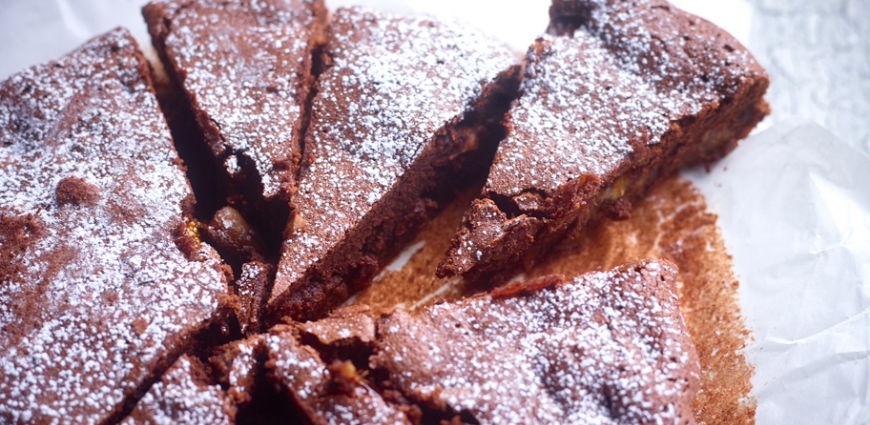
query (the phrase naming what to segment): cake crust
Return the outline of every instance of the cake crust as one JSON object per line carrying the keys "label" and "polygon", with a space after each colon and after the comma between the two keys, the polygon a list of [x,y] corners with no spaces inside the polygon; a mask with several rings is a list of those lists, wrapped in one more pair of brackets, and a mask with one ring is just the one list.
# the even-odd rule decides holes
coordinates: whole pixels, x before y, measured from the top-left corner
{"label": "cake crust", "polygon": [[507,118],[508,136],[500,145],[482,195],[473,205],[439,269],[439,276],[461,275],[472,280],[511,274],[518,265],[527,267],[558,242],[583,235],[587,223],[600,217],[625,218],[632,205],[649,187],[684,166],[713,161],[730,152],[769,111],[762,97],[769,83],[767,75],[743,46],[728,34],[704,20],[681,11],[662,0],[646,0],[630,2],[603,0],[554,1],[550,33],[534,43],[527,54],[525,75],[519,97]]}
{"label": "cake crust", "polygon": [[386,402],[382,396],[358,376],[352,362],[335,362],[330,365],[325,364],[316,350],[309,346],[299,344],[296,330],[290,326],[279,325],[271,330],[266,340],[269,354],[269,359],[266,365],[273,380],[286,388],[292,400],[312,423],[319,424],[411,424],[405,414],[396,407]]}
{"label": "cake crust", "polygon": [[400,310],[379,318],[376,353],[370,360],[371,368],[388,373],[390,384],[413,401],[429,409],[467,417],[480,424],[587,423],[695,423],[691,402],[699,387],[700,365],[677,305],[674,266],[665,262],[647,261],[605,272],[591,273],[570,280],[554,275],[497,289],[493,293],[435,306],[413,315]]}
{"label": "cake crust", "polygon": [[311,122],[305,141],[306,155],[300,175],[300,182],[267,312],[272,324],[284,317],[307,319],[320,317],[366,283],[395,251],[399,241],[410,236],[438,205],[430,196],[461,174],[460,168],[494,144],[486,132],[504,116],[498,101],[511,96],[520,77],[515,56],[506,47],[468,28],[421,18],[394,17],[357,8],[336,10],[328,30],[324,55],[325,71],[320,74],[312,107]]}
{"label": "cake crust", "polygon": [[268,223],[263,228],[280,232],[295,188],[309,98],[314,79],[312,75],[312,55],[322,42],[322,33],[327,13],[322,0],[266,0],[258,2],[198,0],[153,1],[142,9],[154,44],[169,75],[191,108],[212,158],[210,162],[220,168],[228,202],[250,218]]}
{"label": "cake crust", "polygon": [[229,425],[234,423],[236,409],[220,386],[210,383],[204,366],[195,358],[183,354],[162,377],[160,381],[154,384],[138,403],[132,412],[120,424],[125,425],[170,424],[180,425],[198,425],[202,424]]}
{"label": "cake crust", "polygon": [[119,420],[124,411],[189,345],[193,335],[220,316],[229,302],[225,272],[215,251],[191,234],[187,216],[193,199],[156,100],[145,62],[134,39],[121,28],[93,39],[59,60],[25,70],[0,84],[0,250],[4,258],[0,270],[0,423],[98,423]]}

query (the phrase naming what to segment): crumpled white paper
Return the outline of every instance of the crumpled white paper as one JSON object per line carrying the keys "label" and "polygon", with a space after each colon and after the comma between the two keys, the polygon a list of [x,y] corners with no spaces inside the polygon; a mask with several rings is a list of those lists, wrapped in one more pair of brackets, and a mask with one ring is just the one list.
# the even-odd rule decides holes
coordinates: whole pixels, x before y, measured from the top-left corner
{"label": "crumpled white paper", "polygon": [[757,424],[870,424],[870,249],[870,158],[811,121],[793,120],[781,123],[742,142],[734,152],[715,165],[708,175],[702,168],[685,173],[704,194],[710,210],[719,216],[719,225],[739,279],[740,306],[754,338],[745,354],[754,367],[753,394],[758,402]]}
{"label": "crumpled white paper", "polygon": [[[742,142],[739,148],[706,173],[703,169],[686,172],[707,198],[709,208],[720,217],[718,221],[740,280],[740,304],[754,339],[746,353],[755,370],[753,395],[758,403],[757,424],[870,424],[870,204],[870,159],[813,123],[790,121],[775,126]],[[139,10],[144,0],[0,0],[0,79],[35,64],[58,57],[93,36],[119,25],[128,27],[147,51],[151,46]],[[549,0],[506,1],[500,0],[326,0],[329,7],[362,4],[403,13],[431,13],[442,18],[458,18],[498,37],[521,53],[546,26]],[[675,0],[676,5],[698,13],[716,10],[708,19],[736,33],[743,40],[746,36],[746,7],[723,6],[726,0]],[[729,0],[744,5],[745,0]]]}

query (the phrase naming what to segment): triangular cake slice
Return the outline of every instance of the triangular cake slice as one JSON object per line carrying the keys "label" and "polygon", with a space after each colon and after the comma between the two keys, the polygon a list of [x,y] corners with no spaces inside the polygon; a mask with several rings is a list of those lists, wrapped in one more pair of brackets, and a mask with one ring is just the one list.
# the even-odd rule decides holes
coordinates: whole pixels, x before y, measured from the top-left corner
{"label": "triangular cake slice", "polygon": [[428,215],[438,191],[451,190],[461,176],[462,165],[488,159],[502,130],[499,124],[518,83],[519,69],[515,55],[503,45],[467,27],[416,17],[396,17],[355,8],[336,10],[328,29],[324,58],[325,70],[319,77],[305,144],[306,151],[294,206],[267,311],[273,322],[283,317],[304,318],[318,317],[366,282],[400,244],[396,242],[409,235]]}
{"label": "triangular cake slice", "polygon": [[260,2],[199,0],[167,0],[150,3],[142,9],[153,41],[168,74],[192,110],[204,140],[190,143],[206,143],[205,154],[211,156],[212,166],[221,170],[222,180],[211,182],[207,190],[227,192],[228,202],[250,220],[280,233],[293,195],[310,90],[312,85],[312,53],[321,43],[326,14],[322,0],[273,0]]}
{"label": "triangular cake slice", "polygon": [[662,0],[556,0],[551,8],[551,32],[536,41],[528,52],[520,96],[507,119],[508,135],[500,144],[481,197],[474,202],[439,269],[439,276],[462,275],[472,281],[486,275],[492,280],[508,276],[520,265],[526,267],[560,241],[581,236],[589,222],[601,216],[622,219],[649,187],[681,167],[715,160],[732,150],[769,111],[763,97],[769,83],[767,75],[743,46],[727,33],[704,20],[681,11]]}
{"label": "triangular cake slice", "polygon": [[379,319],[377,323],[377,343],[370,364],[374,375],[385,374],[390,385],[427,411],[445,412],[445,417],[457,415],[466,423],[493,424],[524,424],[583,423],[608,424],[695,423],[692,399],[700,387],[700,368],[698,358],[681,316],[675,290],[675,267],[666,262],[646,261],[605,272],[592,273],[568,280],[553,275],[521,283],[516,283],[487,294],[429,307],[414,315],[398,310]]}
{"label": "triangular cake slice", "polygon": [[229,301],[226,273],[216,252],[195,237],[188,215],[193,199],[148,76],[148,66],[127,30],[117,29],[94,39],[59,60],[29,69],[0,82],[0,357],[0,423],[105,423],[119,420],[130,402],[135,400],[192,344],[193,336],[225,314]]}
{"label": "triangular cake slice", "polygon": [[175,363],[162,377],[160,381],[154,384],[138,403],[128,417],[121,422],[122,425],[137,425],[160,424],[189,425],[211,424],[216,425],[235,423],[236,407],[221,386],[210,382],[206,367],[196,358],[183,355]]}

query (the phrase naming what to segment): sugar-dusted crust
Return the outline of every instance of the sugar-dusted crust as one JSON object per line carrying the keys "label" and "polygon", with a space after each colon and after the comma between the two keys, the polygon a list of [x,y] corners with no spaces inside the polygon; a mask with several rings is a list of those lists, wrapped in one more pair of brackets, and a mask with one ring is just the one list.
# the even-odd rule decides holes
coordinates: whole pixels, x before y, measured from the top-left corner
{"label": "sugar-dusted crust", "polygon": [[296,404],[308,419],[310,423],[321,424],[343,424],[347,425],[360,424],[410,424],[404,413],[384,400],[381,395],[357,376],[351,362],[327,365],[322,361],[318,352],[310,347],[299,343],[294,329],[283,324],[271,329],[266,339],[269,359],[266,365],[273,380],[286,389],[292,402]]}
{"label": "sugar-dusted crust", "polygon": [[312,105],[311,123],[305,141],[306,153],[292,215],[267,312],[273,321],[289,315],[295,319],[317,317],[347,297],[348,293],[365,284],[398,245],[396,241],[412,233],[436,205],[427,197],[458,177],[462,165],[484,155],[494,144],[489,125],[502,119],[508,99],[518,83],[519,71],[514,54],[497,42],[461,25],[437,22],[426,18],[396,17],[354,8],[337,10],[328,28],[324,62],[327,66],[318,81],[318,91]]}
{"label": "sugar-dusted crust", "polygon": [[667,262],[647,261],[604,272],[590,273],[570,280],[549,276],[499,289],[489,294],[434,306],[412,315],[399,310],[379,319],[375,354],[370,360],[371,368],[388,374],[389,382],[409,399],[429,409],[466,415],[481,424],[590,423],[612,424],[635,423],[695,423],[691,402],[699,387],[700,370],[697,356],[677,305],[674,267]]}
{"label": "sugar-dusted crust", "polygon": [[167,0],[150,3],[142,9],[152,38],[169,76],[185,94],[215,162],[221,167],[231,204],[250,215],[253,207],[260,219],[277,220],[275,209],[286,209],[294,190],[307,105],[312,84],[312,51],[320,46],[326,13],[322,0],[264,0],[253,2],[237,0]]}
{"label": "sugar-dusted crust", "polygon": [[744,47],[728,34],[708,22],[678,10],[663,0],[618,1],[614,0],[556,0],[551,9],[551,34],[538,39],[528,52],[521,94],[507,121],[509,135],[500,145],[481,198],[475,201],[438,272],[440,276],[462,275],[473,280],[483,275],[506,275],[517,264],[528,266],[557,242],[582,234],[588,222],[603,215],[618,219],[627,216],[632,202],[640,198],[651,185],[685,165],[712,161],[729,152],[769,112],[762,97],[769,83],[768,77]]}
{"label": "sugar-dusted crust", "polygon": [[265,352],[265,335],[259,334],[241,340],[232,342],[220,348],[217,354],[209,359],[209,365],[217,379],[223,387],[227,388],[226,393],[231,404],[236,411],[246,407],[253,402],[253,397],[258,396],[257,377],[260,371],[262,358]]}
{"label": "sugar-dusted crust", "polygon": [[145,63],[128,31],[117,29],[92,40],[57,61],[31,68],[0,83],[0,245],[3,257],[0,272],[0,423],[42,422],[99,423],[119,419],[126,402],[139,396],[188,346],[193,334],[211,322],[225,305],[227,294],[225,275],[216,252],[189,234],[185,216],[192,195],[172,145],[166,123],[158,108]]}
{"label": "sugar-dusted crust", "polygon": [[137,404],[133,411],[122,421],[122,425],[170,424],[181,425],[191,425],[210,424],[217,425],[234,423],[235,407],[226,396],[226,394],[220,386],[208,382],[208,378],[202,364],[195,358],[184,355],[164,374],[159,382],[155,383]]}

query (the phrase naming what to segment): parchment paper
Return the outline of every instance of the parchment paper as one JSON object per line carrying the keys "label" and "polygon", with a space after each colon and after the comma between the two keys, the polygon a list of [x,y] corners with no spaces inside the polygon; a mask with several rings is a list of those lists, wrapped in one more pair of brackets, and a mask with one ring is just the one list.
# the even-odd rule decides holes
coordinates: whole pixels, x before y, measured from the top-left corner
{"label": "parchment paper", "polygon": [[[706,173],[702,168],[684,173],[704,192],[711,210],[719,215],[719,222],[740,279],[740,302],[754,339],[746,353],[756,370],[753,393],[758,404],[757,419],[758,424],[870,424],[870,207],[870,158],[809,121],[785,121],[744,141],[738,149]],[[93,36],[119,25],[129,27],[147,51],[151,47],[139,11],[142,0],[0,0],[0,79],[27,67],[59,56]],[[333,8],[341,5],[364,4],[404,13],[431,13],[443,18],[458,18],[498,37],[521,53],[546,26],[549,0],[508,1],[486,0],[442,0],[434,3],[421,0],[335,0],[327,3]],[[703,16],[729,30],[749,46],[751,11],[744,0],[675,0],[676,5]]]}
{"label": "parchment paper", "polygon": [[870,158],[808,120],[788,120],[742,142],[739,148],[714,166],[709,174],[702,168],[685,173],[704,194],[709,208],[719,216],[719,224],[740,281],[740,306],[755,339],[745,353],[754,366],[753,391],[758,403],[757,424],[870,424],[870,267]]}

